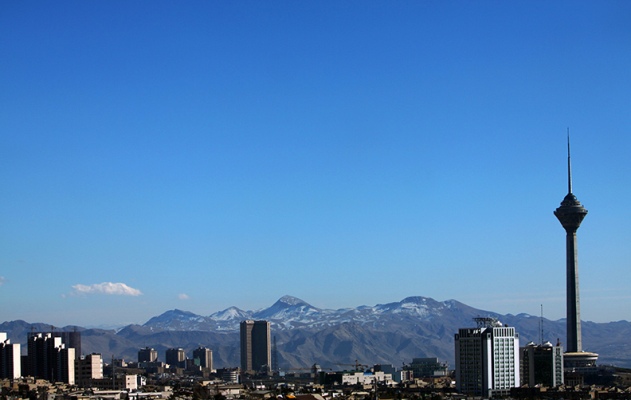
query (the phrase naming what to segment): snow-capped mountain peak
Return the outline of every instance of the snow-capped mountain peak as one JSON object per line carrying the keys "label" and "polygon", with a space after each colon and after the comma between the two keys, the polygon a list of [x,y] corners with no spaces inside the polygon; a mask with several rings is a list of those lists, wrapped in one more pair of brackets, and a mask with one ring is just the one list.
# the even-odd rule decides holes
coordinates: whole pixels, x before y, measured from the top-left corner
{"label": "snow-capped mountain peak", "polygon": [[276,304],[281,303],[283,303],[291,306],[304,304],[305,305],[309,305],[309,304],[299,298],[288,295],[285,295],[278,300]]}
{"label": "snow-capped mountain peak", "polygon": [[204,322],[205,318],[194,313],[177,309],[167,311],[160,315],[152,318],[144,324],[144,326],[156,329],[173,330],[191,330],[191,327],[195,327]]}
{"label": "snow-capped mountain peak", "polygon": [[251,312],[247,312],[233,306],[221,311],[212,314],[209,318],[218,321],[223,321],[238,320],[240,321],[251,317]]}

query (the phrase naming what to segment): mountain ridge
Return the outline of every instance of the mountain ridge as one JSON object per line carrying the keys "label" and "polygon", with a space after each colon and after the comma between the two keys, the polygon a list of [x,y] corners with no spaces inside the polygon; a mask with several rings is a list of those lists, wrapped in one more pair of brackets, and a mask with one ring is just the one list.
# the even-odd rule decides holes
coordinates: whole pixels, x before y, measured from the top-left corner
{"label": "mountain ridge", "polygon": [[[255,311],[245,311],[233,306],[207,316],[203,316],[179,309],[169,310],[158,316],[150,319],[142,326],[150,326],[157,329],[176,330],[197,330],[201,328],[214,330],[231,331],[238,330],[240,321],[250,319],[270,320],[273,328],[282,329],[320,327],[334,323],[354,322],[370,322],[378,319],[379,315],[385,313],[394,313],[406,316],[416,316],[422,318],[440,317],[445,310],[451,310],[455,308],[471,308],[464,304],[452,299],[440,302],[428,297],[418,296],[407,297],[398,302],[393,302],[371,306],[362,305],[355,308],[327,309],[318,308],[297,297],[284,295],[270,307]],[[500,315],[489,311],[476,310],[491,315]],[[188,324],[181,326],[188,319]]]}
{"label": "mountain ridge", "polygon": [[[139,349],[149,346],[158,350],[160,360],[167,348],[183,347],[189,355],[195,347],[204,346],[212,349],[215,367],[239,366],[239,323],[246,319],[264,319],[270,321],[273,335],[277,341],[279,368],[302,368],[317,363],[324,367],[335,368],[341,363],[351,364],[357,360],[364,364],[382,363],[400,365],[418,357],[437,357],[453,366],[454,352],[453,339],[459,328],[474,326],[473,318],[481,316],[494,317],[517,329],[522,347],[530,341],[539,342],[541,338],[540,322],[544,321],[545,339],[553,342],[565,337],[565,319],[553,321],[523,313],[502,315],[491,311],[476,309],[456,300],[438,301],[428,297],[418,296],[405,297],[402,301],[352,308],[320,309],[294,296],[284,296],[269,307],[251,312],[233,307],[204,316],[178,309],[169,310],[148,320],[142,325],[132,324],[116,330],[92,329],[70,326],[58,330],[78,330],[82,332],[82,353],[95,352],[135,361]],[[584,350],[600,353],[599,363],[631,368],[631,344],[627,343],[631,332],[631,323],[624,321],[601,323],[583,321]],[[32,324],[19,320],[0,324],[0,331],[6,332],[13,343],[26,343],[26,334],[32,330],[49,331],[52,326],[42,323]]]}

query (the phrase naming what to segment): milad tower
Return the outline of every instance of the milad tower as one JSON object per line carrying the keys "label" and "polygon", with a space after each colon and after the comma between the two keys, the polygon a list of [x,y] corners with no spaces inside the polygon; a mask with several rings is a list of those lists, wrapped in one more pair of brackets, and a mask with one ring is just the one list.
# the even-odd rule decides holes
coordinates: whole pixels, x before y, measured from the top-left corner
{"label": "milad tower", "polygon": [[567,143],[568,149],[568,193],[554,213],[566,232],[566,291],[567,336],[566,351],[564,358],[566,368],[586,368],[593,367],[598,357],[597,353],[584,352],[582,348],[579,290],[578,267],[577,231],[588,212],[572,192],[572,183],[570,150],[569,131]]}

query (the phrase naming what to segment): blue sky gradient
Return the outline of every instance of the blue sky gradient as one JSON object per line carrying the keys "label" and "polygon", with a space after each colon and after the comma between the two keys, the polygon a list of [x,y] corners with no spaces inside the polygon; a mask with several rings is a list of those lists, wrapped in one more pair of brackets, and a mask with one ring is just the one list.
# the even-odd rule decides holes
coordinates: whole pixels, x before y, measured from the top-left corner
{"label": "blue sky gradient", "polygon": [[578,233],[582,319],[596,321],[631,320],[630,210],[625,203],[631,196],[631,31],[629,2],[373,1],[236,1],[232,2],[100,1],[27,2],[8,0],[0,5],[0,181],[0,319],[83,325],[139,323],[174,307],[206,315],[233,305],[247,310],[266,307],[285,294],[295,295],[320,308],[339,308],[396,301],[414,295],[459,300],[477,308],[506,313],[545,313],[551,320],[565,317],[565,233],[552,213],[566,194],[566,128],[571,131],[574,192],[589,212]]}

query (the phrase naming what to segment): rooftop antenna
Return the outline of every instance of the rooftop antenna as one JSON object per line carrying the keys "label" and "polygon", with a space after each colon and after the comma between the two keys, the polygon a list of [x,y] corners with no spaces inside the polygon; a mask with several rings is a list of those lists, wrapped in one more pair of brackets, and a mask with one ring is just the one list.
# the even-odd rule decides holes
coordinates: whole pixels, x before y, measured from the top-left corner
{"label": "rooftop antenna", "polygon": [[567,137],[568,157],[568,193],[572,193],[572,188],[571,169],[570,148],[570,141],[569,126],[567,129]]}

